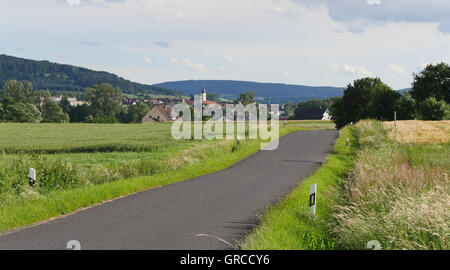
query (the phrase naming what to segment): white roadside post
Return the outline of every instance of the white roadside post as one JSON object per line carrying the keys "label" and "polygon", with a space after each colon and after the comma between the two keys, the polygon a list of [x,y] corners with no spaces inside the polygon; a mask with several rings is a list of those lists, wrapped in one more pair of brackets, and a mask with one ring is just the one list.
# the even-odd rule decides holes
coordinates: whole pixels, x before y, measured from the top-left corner
{"label": "white roadside post", "polygon": [[347,138],[346,141],[346,147],[350,146],[349,145],[349,138]]}
{"label": "white roadside post", "polygon": [[315,217],[316,209],[316,200],[317,188],[317,184],[314,184],[310,186],[310,196],[309,209],[313,216],[314,217]]}
{"label": "white roadside post", "polygon": [[394,111],[394,121],[395,137],[395,145],[397,145],[397,123],[396,119],[397,119],[396,115],[396,111]]}
{"label": "white roadside post", "polygon": [[29,170],[29,184],[32,188],[33,187],[36,181],[36,173],[35,169],[31,168]]}

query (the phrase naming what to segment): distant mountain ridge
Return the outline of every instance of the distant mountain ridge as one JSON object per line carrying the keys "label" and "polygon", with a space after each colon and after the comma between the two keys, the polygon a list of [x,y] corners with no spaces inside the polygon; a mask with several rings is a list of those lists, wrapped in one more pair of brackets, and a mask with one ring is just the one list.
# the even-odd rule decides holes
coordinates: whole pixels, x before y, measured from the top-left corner
{"label": "distant mountain ridge", "polygon": [[160,87],[142,84],[129,81],[114,74],[103,71],[96,71],[85,68],[69,65],[54,63],[47,61],[39,61],[20,58],[1,54],[0,57],[0,87],[2,87],[7,80],[15,79],[21,81],[25,80],[31,82],[35,89],[43,89],[76,92],[84,92],[87,87],[91,87],[96,84],[107,83],[111,84],[115,87],[119,87],[124,94],[151,94],[177,96],[183,95],[181,92]]}
{"label": "distant mountain ridge", "polygon": [[233,99],[239,96],[240,93],[246,91],[252,91],[256,92],[256,96],[263,99],[264,102],[268,102],[269,98],[272,103],[283,103],[287,101],[294,102],[311,99],[321,99],[342,96],[345,88],[341,87],[332,87],[328,86],[316,87],[300,85],[294,85],[278,83],[264,83],[245,81],[223,80],[187,80],[185,81],[181,81],[167,82],[153,85],[155,86],[177,90],[189,95],[194,94],[199,94],[202,88],[205,87],[208,92],[215,92],[226,98]]}

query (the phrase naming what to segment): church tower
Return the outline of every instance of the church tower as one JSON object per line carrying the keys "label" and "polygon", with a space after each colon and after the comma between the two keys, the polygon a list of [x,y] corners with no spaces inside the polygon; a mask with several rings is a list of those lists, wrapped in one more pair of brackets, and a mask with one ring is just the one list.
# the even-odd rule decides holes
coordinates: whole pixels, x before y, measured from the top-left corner
{"label": "church tower", "polygon": [[207,95],[205,87],[203,87],[201,94],[202,102],[208,101],[207,100]]}

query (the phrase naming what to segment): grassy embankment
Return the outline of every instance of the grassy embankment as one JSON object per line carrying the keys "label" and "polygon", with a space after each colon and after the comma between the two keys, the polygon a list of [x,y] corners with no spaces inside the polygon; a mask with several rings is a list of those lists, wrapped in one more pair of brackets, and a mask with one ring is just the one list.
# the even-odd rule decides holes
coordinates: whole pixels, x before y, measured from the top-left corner
{"label": "grassy embankment", "polygon": [[[326,164],[310,177],[302,182],[297,189],[279,204],[269,209],[262,220],[261,225],[252,232],[243,244],[243,248],[250,249],[365,249],[368,241],[377,240],[383,249],[450,249],[450,184],[448,177],[450,166],[450,136],[448,122],[399,122],[399,144],[395,146],[391,124],[372,121],[362,121],[353,128],[357,141],[353,158],[350,148],[346,154],[341,148],[349,128],[342,130],[334,152],[329,158]],[[313,183],[318,183],[318,216],[314,221],[307,213],[307,207],[309,187]],[[437,127],[429,133],[422,129],[425,124]],[[335,165],[338,160],[341,165]]]}
{"label": "grassy embankment", "polygon": [[[98,125],[14,124],[0,124],[0,146],[4,153],[0,157],[0,232],[73,212],[81,208],[88,207],[109,200],[143,190],[181,181],[226,168],[259,150],[260,140],[243,140],[238,148],[234,140],[174,140],[170,134],[170,124],[141,125]],[[28,187],[27,171],[32,166],[39,172],[36,187],[32,188]],[[307,129],[300,123],[280,129],[281,136],[296,130]],[[324,128],[332,128],[332,124],[323,122]]]}

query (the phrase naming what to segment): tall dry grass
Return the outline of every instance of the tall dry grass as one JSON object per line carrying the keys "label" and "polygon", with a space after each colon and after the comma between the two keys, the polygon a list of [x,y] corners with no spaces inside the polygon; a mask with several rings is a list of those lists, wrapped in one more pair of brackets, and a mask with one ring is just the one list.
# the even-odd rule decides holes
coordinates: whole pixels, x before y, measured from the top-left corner
{"label": "tall dry grass", "polygon": [[[336,242],[337,248],[354,249],[365,249],[367,241],[374,240],[380,241],[383,249],[450,249],[450,185],[448,177],[449,169],[449,164],[418,162],[419,158],[412,161],[409,155],[415,146],[409,146],[408,151],[403,151],[402,146],[395,147],[387,138],[381,123],[373,121],[363,121],[356,125],[357,134],[361,147],[355,167],[348,179],[335,193],[337,204],[331,226]],[[427,156],[426,151],[432,151],[432,148],[415,148]],[[441,155],[448,155],[448,151],[443,151]]]}
{"label": "tall dry grass", "polygon": [[[397,121],[397,138],[400,143],[446,143],[450,142],[450,120],[438,121],[428,121],[410,120],[405,121]],[[395,136],[394,129],[394,122],[383,122],[384,127],[389,130],[389,137],[393,140]]]}

